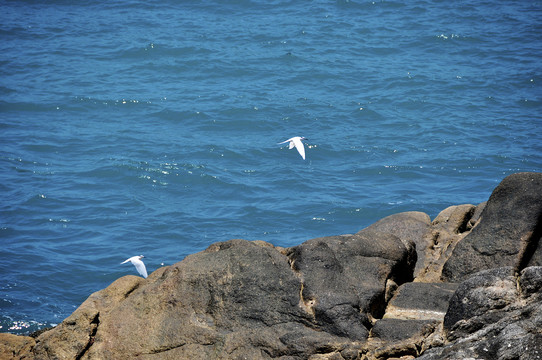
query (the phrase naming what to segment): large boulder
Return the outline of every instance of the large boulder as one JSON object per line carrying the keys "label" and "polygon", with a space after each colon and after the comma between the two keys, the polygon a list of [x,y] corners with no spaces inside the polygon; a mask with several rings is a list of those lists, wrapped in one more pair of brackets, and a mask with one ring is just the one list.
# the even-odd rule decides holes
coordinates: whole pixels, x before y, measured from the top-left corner
{"label": "large boulder", "polygon": [[371,330],[369,351],[367,355],[367,359],[375,359],[404,358],[410,356],[414,357],[420,355],[426,348],[442,345],[443,339],[441,332],[442,321],[447,310],[449,301],[457,287],[457,284],[445,283],[432,283],[411,282],[400,285],[389,303],[382,319],[377,320]]}
{"label": "large boulder", "polygon": [[391,234],[398,237],[407,246],[412,246],[409,244],[414,244],[416,249],[416,254],[414,276],[415,278],[422,270],[426,262],[426,250],[432,246],[431,221],[430,217],[426,213],[413,211],[389,215],[357,233],[362,234],[366,232],[379,232]]}
{"label": "large boulder", "polygon": [[411,281],[415,262],[415,246],[409,242],[406,246],[399,238],[390,234],[371,232],[364,232],[363,234],[336,236],[313,239],[291,249],[288,254],[294,270],[298,273],[303,285],[301,293],[302,301],[314,315],[314,320],[322,329],[335,335],[347,337],[353,340],[362,340],[367,338],[369,329],[372,325],[371,319],[382,316],[386,305],[386,288],[389,282],[396,284]]}
{"label": "large boulder", "polygon": [[55,328],[39,336],[30,354],[37,359],[222,359],[269,359],[273,358],[300,359],[312,354],[335,354],[344,359],[356,359],[367,338],[372,317],[381,315],[388,279],[397,282],[411,278],[414,265],[406,260],[412,258],[414,247],[406,247],[398,238],[388,234],[375,233],[370,235],[353,235],[314,239],[291,249],[279,249],[260,241],[233,240],[214,244],[204,251],[190,256],[177,264],[157,270],[146,279],[130,276],[119,279],[107,288],[92,295],[69,317]]}
{"label": "large boulder", "polygon": [[431,283],[440,282],[443,266],[450,257],[455,247],[478,224],[485,202],[477,206],[468,204],[451,206],[440,212],[432,222],[428,214],[413,211],[394,214],[384,218],[357,233],[360,234],[367,232],[381,232],[391,234],[398,237],[405,244],[414,244],[416,248],[416,264],[414,274],[414,281]]}
{"label": "large boulder", "polygon": [[527,266],[542,266],[542,250],[539,245],[542,232],[542,173],[516,173],[505,178],[492,193],[481,215],[480,223],[463,239],[455,247],[452,255],[445,263],[442,274],[444,280],[457,282],[463,280],[471,274],[486,269],[505,266],[512,266],[517,273]]}

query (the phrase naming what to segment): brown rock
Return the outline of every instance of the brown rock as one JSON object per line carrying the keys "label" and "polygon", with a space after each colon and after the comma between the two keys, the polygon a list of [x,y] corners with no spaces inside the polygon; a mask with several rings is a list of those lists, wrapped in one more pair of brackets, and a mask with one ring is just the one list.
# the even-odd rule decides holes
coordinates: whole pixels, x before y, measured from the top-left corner
{"label": "brown rock", "polygon": [[433,221],[430,228],[430,235],[426,235],[426,241],[427,245],[424,249],[425,254],[425,261],[418,273],[415,281],[432,283],[441,281],[442,268],[451,255],[454,248],[471,230],[477,223],[473,216],[476,212],[477,207],[468,204],[449,207],[441,212]]}
{"label": "brown rock", "polygon": [[313,239],[297,247],[280,251],[266,242],[235,240],[211,245],[207,250],[190,256],[175,265],[157,270],[146,279],[128,275],[116,281],[107,288],[92,295],[69,317],[58,326],[40,335],[33,350],[36,359],[196,359],[235,359],[306,358],[312,354],[329,354],[330,358],[356,359],[368,335],[369,319],[379,311],[387,280],[412,276],[413,265],[406,260],[413,248],[407,249],[396,236],[376,233]]}
{"label": "brown rock", "polygon": [[0,333],[0,359],[32,359],[33,357],[31,351],[35,345],[35,340],[31,337],[23,336],[19,336],[7,333]]}
{"label": "brown rock", "polygon": [[105,311],[118,305],[132,292],[140,286],[144,281],[142,278],[134,276],[128,276],[119,279],[105,289],[93,294],[71,315],[55,328],[40,335],[37,339],[37,344],[33,351],[37,359],[44,359],[53,358],[64,359],[81,358],[95,342],[95,338],[100,321],[100,311]]}

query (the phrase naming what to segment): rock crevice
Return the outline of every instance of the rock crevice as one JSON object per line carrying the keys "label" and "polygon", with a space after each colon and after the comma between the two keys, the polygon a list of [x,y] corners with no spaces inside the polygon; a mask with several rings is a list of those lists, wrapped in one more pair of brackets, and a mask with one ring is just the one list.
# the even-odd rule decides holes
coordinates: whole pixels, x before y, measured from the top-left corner
{"label": "rock crevice", "polygon": [[94,317],[90,323],[90,332],[88,342],[81,352],[76,355],[75,359],[78,360],[82,359],[83,357],[88,351],[93,344],[95,340],[96,333],[97,333],[100,321],[99,320],[99,311]]}

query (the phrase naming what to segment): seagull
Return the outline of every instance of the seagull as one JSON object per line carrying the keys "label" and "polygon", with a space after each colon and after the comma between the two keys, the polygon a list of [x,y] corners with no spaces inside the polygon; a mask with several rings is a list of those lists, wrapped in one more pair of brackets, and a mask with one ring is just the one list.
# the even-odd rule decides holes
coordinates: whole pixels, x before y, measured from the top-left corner
{"label": "seagull", "polygon": [[289,142],[289,149],[291,149],[295,146],[302,158],[305,160],[305,151],[304,146],[302,142],[302,140],[308,140],[307,138],[303,137],[296,136],[284,141],[277,144],[283,144]]}
{"label": "seagull", "polygon": [[147,272],[144,263],[140,260],[145,257],[142,255],[138,255],[140,256],[134,256],[129,258],[120,264],[126,264],[124,263],[131,262],[135,267],[138,272],[142,277],[147,278]]}

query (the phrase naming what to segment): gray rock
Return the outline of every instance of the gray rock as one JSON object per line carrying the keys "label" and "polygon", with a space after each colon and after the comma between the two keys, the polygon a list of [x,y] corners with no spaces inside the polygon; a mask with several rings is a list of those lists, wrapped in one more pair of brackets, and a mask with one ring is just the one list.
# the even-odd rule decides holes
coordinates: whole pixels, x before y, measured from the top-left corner
{"label": "gray rock", "polygon": [[451,300],[449,309],[444,322],[448,343],[428,350],[417,359],[424,360],[488,359],[495,360],[516,359],[523,360],[542,359],[542,313],[540,283],[541,267],[530,267],[523,270],[517,282],[515,277],[511,275],[513,268],[507,267],[479,272],[461,284]]}
{"label": "gray rock", "polygon": [[458,285],[454,283],[428,283],[412,282],[401,285],[389,303],[384,318],[390,318],[420,320],[437,320],[442,321],[448,309],[450,299],[456,290]]}
{"label": "gray rock", "polygon": [[500,316],[504,314],[500,310],[514,302],[518,297],[518,293],[515,279],[512,267],[506,267],[487,270],[477,273],[462,283],[452,297],[448,310],[444,319],[444,329],[449,332],[448,339],[454,339],[467,336],[471,333],[488,324],[498,321]]}
{"label": "gray rock", "polygon": [[542,267],[537,266],[535,267],[529,267],[525,269],[521,272],[520,277],[518,283],[521,293],[525,298],[533,294],[540,293],[542,292]]}
{"label": "gray rock", "polygon": [[392,318],[385,318],[377,321],[371,331],[371,337],[380,339],[388,343],[393,343],[420,337],[424,335],[429,331],[431,331],[438,325],[438,320],[407,320]]}
{"label": "gray rock", "polygon": [[445,281],[459,281],[476,272],[486,269],[505,266],[512,266],[517,273],[527,266],[542,266],[542,250],[539,245],[542,232],[542,173],[518,173],[506,177],[493,192],[482,213],[480,222],[454,249],[452,255],[444,266],[442,275]]}
{"label": "gray rock", "polygon": [[371,332],[370,346],[367,347],[368,351],[364,355],[363,360],[380,360],[403,359],[414,359],[428,348],[443,345],[443,340],[440,336],[441,322],[434,320],[412,320],[390,319],[383,319],[377,321]]}
{"label": "gray rock", "polygon": [[385,306],[386,285],[388,281],[401,283],[412,279],[415,255],[414,245],[410,242],[408,249],[398,237],[390,234],[366,231],[355,235],[346,235],[313,239],[291,249],[288,254],[293,268],[299,275],[303,284],[301,294],[302,300],[313,313],[316,322],[323,330],[335,335],[347,337],[353,340],[366,339],[371,325],[370,319],[382,316]]}
{"label": "gray rock", "polygon": [[365,232],[377,232],[388,233],[397,236],[408,247],[411,243],[415,243],[417,259],[413,259],[416,264],[414,274],[415,278],[423,268],[426,261],[427,248],[432,247],[431,221],[429,215],[422,212],[410,211],[391,215],[382,219],[357,233],[362,234]]}

